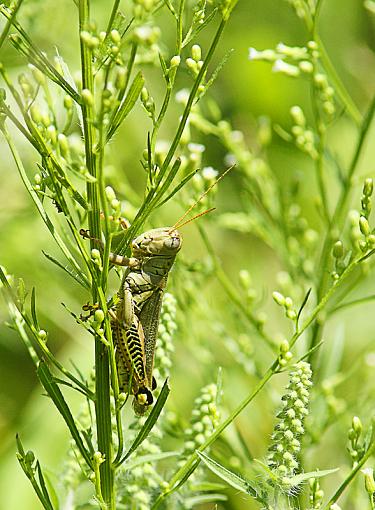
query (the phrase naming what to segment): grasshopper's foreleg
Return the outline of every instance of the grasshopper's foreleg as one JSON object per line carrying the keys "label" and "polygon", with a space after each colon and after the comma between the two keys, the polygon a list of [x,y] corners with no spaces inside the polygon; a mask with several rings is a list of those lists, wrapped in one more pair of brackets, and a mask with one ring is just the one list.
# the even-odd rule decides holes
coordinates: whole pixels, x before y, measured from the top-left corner
{"label": "grasshopper's foreleg", "polygon": [[[139,267],[140,263],[138,259],[134,257],[127,257],[123,256],[110,252],[109,257],[110,262],[115,265],[128,267],[134,269]],[[90,235],[89,230],[81,229],[79,232],[84,239],[88,239],[92,240],[100,246],[103,251],[104,249],[104,244],[101,240],[94,237]]]}

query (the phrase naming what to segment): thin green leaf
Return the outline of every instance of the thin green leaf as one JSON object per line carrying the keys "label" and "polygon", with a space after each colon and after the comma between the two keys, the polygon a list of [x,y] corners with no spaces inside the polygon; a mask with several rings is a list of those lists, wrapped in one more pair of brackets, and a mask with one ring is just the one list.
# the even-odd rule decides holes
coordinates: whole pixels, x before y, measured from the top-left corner
{"label": "thin green leaf", "polygon": [[39,461],[37,459],[36,465],[37,475],[38,473],[39,484],[43,494],[46,500],[53,509],[53,506],[49,493],[47,489],[42,471],[40,465]]}
{"label": "thin green leaf", "polygon": [[163,205],[169,201],[178,191],[184,187],[199,170],[200,169],[196,169],[191,172],[185,177],[182,180],[172,191],[165,199],[158,203],[156,207],[159,207]]}
{"label": "thin green leaf", "polygon": [[60,413],[69,429],[72,436],[80,452],[84,458],[88,466],[93,469],[92,459],[91,458],[83,443],[82,438],[77,428],[73,417],[61,391],[54,379],[45,362],[40,362],[37,369],[37,374],[44,388]]}
{"label": "thin green leaf", "polygon": [[61,269],[64,271],[78,283],[83,287],[86,289],[90,289],[90,285],[87,281],[82,279],[80,274],[76,273],[67,267],[65,266],[51,255],[50,255],[43,250],[42,251],[43,255],[50,261],[56,265]]}
{"label": "thin green leaf", "polygon": [[204,90],[202,94],[199,96],[199,100],[200,99],[205,95],[209,88],[210,88],[217,78],[220,72],[225,65],[229,58],[231,54],[231,53],[235,50],[231,49],[226,54],[215,69],[212,74],[211,77],[208,81],[204,86]]}
{"label": "thin green leaf", "polygon": [[200,31],[206,27],[212,20],[217,12],[217,9],[214,9],[214,10],[210,12],[203,22],[203,23],[199,24],[193,29],[189,31],[184,40],[182,44],[182,49],[190,43]]}
{"label": "thin green leaf", "polygon": [[138,72],[132,83],[126,96],[119,107],[117,112],[109,128],[107,135],[107,142],[111,139],[123,121],[133,108],[135,104],[138,99],[145,82],[144,78],[141,72]]}
{"label": "thin green leaf", "polygon": [[310,288],[307,292],[301,305],[298,312],[297,317],[297,321],[298,323],[301,314],[305,306],[306,305],[312,290],[312,288]]}
{"label": "thin green leaf", "polygon": [[196,452],[199,457],[210,470],[234,488],[245,494],[250,495],[255,498],[257,498],[257,492],[255,488],[250,484],[250,482],[239,476],[218,463],[202,452],[196,450]]}
{"label": "thin green leaf", "polygon": [[225,485],[220,483],[210,482],[203,482],[201,483],[194,483],[189,485],[189,489],[194,492],[198,492],[217,491],[222,490],[228,487]]}
{"label": "thin green leaf", "polygon": [[57,493],[51,481],[49,475],[44,472],[43,476],[44,476],[45,481],[52,503],[53,508],[57,509],[58,510],[60,506]]}
{"label": "thin green leaf", "polygon": [[161,53],[159,51],[158,57],[159,55],[159,59],[163,73],[164,78],[167,83],[169,82],[169,75],[167,66],[165,61]]}
{"label": "thin green leaf", "polygon": [[177,158],[173,164],[172,167],[160,188],[157,194],[155,201],[157,203],[168,189],[170,185],[174,179],[181,165],[181,159]]}
{"label": "thin green leaf", "polygon": [[32,288],[31,297],[31,313],[33,321],[33,324],[36,330],[39,331],[39,326],[36,311],[36,302],[35,287]]}
{"label": "thin green leaf", "polygon": [[151,463],[168,458],[173,457],[180,455],[180,452],[176,451],[169,452],[164,452],[152,454],[145,455],[137,457],[133,462],[127,462],[123,465],[125,470],[131,470],[136,467],[143,464],[147,463]]}
{"label": "thin green leaf", "polygon": [[140,445],[147,437],[157,420],[165,404],[167,399],[170,392],[170,389],[168,385],[168,379],[166,379],[163,386],[159,396],[151,412],[142,428],[135,439],[133,443],[123,458],[119,461],[119,465],[123,463]]}
{"label": "thin green leaf", "polygon": [[303,473],[289,478],[289,483],[290,481],[291,486],[296,486],[309,479],[314,478],[320,478],[328,475],[338,471],[340,469],[338,468],[333,468],[335,469],[322,470],[312,471],[314,472]]}
{"label": "thin green leaf", "polygon": [[76,386],[71,383],[70,382],[60,378],[54,377],[54,381],[59,384],[69,387],[74,390],[80,393],[90,400],[94,401],[95,399],[88,388],[86,392],[82,387]]}
{"label": "thin green leaf", "polygon": [[226,482],[231,486],[243,493],[254,496],[254,498],[256,494],[256,490],[252,487],[248,481],[238,475],[227,469],[204,453],[197,450],[196,452],[198,456],[210,470]]}
{"label": "thin green leaf", "polygon": [[209,494],[205,494],[188,498],[184,501],[184,506],[187,508],[193,508],[197,505],[207,503],[218,501],[227,501],[227,496],[223,494],[216,493],[213,493]]}
{"label": "thin green leaf", "polygon": [[360,263],[371,257],[375,252],[375,249],[372,249],[371,251],[357,261],[357,263]]}

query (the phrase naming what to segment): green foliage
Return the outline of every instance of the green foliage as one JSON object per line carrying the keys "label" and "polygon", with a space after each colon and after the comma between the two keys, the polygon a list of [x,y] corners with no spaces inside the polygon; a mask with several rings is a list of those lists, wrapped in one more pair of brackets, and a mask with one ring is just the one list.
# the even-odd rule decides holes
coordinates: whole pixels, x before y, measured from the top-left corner
{"label": "green foliage", "polygon": [[[345,343],[338,312],[350,323],[352,306],[373,302],[375,294],[363,295],[371,285],[375,237],[372,219],[373,169],[361,167],[375,110],[375,98],[362,116],[319,34],[324,17],[323,0],[290,0],[291,12],[305,31],[298,45],[279,43],[274,49],[251,49],[240,65],[254,69],[261,61],[289,83],[303,82],[311,94],[309,103],[286,105],[283,119],[260,117],[249,132],[246,118],[228,118],[224,100],[213,99],[232,59],[232,51],[220,51],[225,28],[230,42],[232,18],[242,7],[238,0],[133,0],[122,7],[117,0],[104,13],[89,0],[70,1],[70,16],[78,16],[75,58],[64,57],[64,44],[53,58],[30,20],[43,21],[41,3],[18,2],[1,2],[0,50],[22,60],[23,70],[14,70],[8,57],[1,63],[0,128],[25,191],[55,245],[43,251],[43,262],[61,283],[60,294],[43,300],[39,296],[50,282],[42,276],[35,287],[29,283],[33,265],[26,255],[22,277],[10,256],[6,267],[0,266],[1,289],[7,306],[7,325],[17,333],[28,353],[40,383],[70,438],[61,476],[51,476],[17,435],[17,458],[43,509],[153,509],[202,508],[208,503],[223,508],[248,508],[323,510],[374,508],[375,485],[371,466],[375,450],[374,425],[364,420],[373,408],[374,383],[363,369],[358,402],[348,391],[355,375],[362,375],[362,365],[371,366],[371,350],[362,342],[360,363],[345,364],[345,349],[358,340]],[[121,298],[116,293],[124,272],[112,266],[112,253],[132,258],[132,240],[145,228],[162,225],[164,211],[169,217],[178,204],[184,212],[173,228],[181,229],[195,215],[201,253],[180,252],[160,313],[155,309],[152,327],[158,330],[154,372],[157,385],[154,403],[146,416],[136,416],[128,401],[134,375],[130,372],[128,392],[120,392],[119,369],[111,323],[114,308]],[[58,326],[68,339],[71,323],[91,349],[86,362],[69,368],[54,343]],[[336,140],[338,127],[350,135],[351,155]],[[290,374],[281,412],[276,411],[285,372]],[[281,147],[294,155],[288,163],[278,163]],[[249,247],[235,244],[240,235],[257,248],[248,256]],[[266,418],[267,412],[278,419],[273,434]],[[62,317],[55,306],[63,300],[69,302]],[[244,501],[226,490],[228,486],[247,496]],[[228,200],[223,205],[218,188],[226,187]],[[260,279],[255,266],[260,259],[265,268]],[[337,436],[332,446],[328,435],[333,427]],[[64,9],[55,3],[54,17]],[[220,174],[212,165],[223,166],[227,168]],[[315,451],[330,450],[328,458]],[[2,182],[11,194],[12,183]],[[222,235],[224,244],[212,240]],[[24,144],[33,152],[25,155]]]}

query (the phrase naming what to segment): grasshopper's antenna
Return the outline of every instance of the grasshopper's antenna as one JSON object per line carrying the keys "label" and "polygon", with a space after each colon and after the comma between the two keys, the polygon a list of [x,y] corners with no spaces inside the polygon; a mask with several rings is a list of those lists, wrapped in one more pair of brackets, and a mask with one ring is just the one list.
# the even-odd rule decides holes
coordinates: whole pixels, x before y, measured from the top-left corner
{"label": "grasshopper's antenna", "polygon": [[[185,223],[181,223],[185,218],[191,211],[210,191],[220,180],[224,178],[227,173],[234,168],[235,165],[233,165],[230,167],[211,184],[200,196],[188,209],[177,221],[171,228],[172,229],[178,228],[178,226],[181,226],[187,224]],[[208,212],[211,212],[212,209],[202,213],[205,214]],[[194,219],[202,214],[195,216],[195,217],[191,219]]]}
{"label": "grasshopper's antenna", "polygon": [[182,223],[178,223],[171,229],[175,229],[175,228],[179,229],[198,218],[211,212],[215,210],[217,208],[213,207],[209,209],[197,214],[191,218]]}

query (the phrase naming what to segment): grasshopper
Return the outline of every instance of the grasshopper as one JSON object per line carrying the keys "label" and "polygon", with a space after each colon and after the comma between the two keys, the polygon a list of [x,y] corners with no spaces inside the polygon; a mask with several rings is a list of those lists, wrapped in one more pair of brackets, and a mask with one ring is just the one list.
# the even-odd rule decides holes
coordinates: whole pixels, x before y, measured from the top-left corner
{"label": "grasshopper", "polygon": [[135,397],[133,404],[134,409],[137,414],[142,415],[153,402],[152,390],[156,387],[155,381],[152,375],[156,340],[163,292],[167,282],[168,274],[182,245],[182,236],[173,226],[149,230],[133,240],[131,247],[132,257],[128,258],[111,253],[110,260],[113,264],[128,266],[120,286],[117,304],[110,310],[112,335],[116,349],[116,361],[120,390],[127,392],[130,384],[132,393]]}
{"label": "grasshopper", "polygon": [[[132,240],[130,258],[111,253],[109,257],[111,263],[127,267],[118,292],[118,301],[110,310],[112,336],[116,351],[116,364],[120,391],[134,394],[133,406],[136,414],[143,415],[153,402],[152,392],[156,387],[156,383],[152,375],[157,334],[163,294],[166,285],[169,272],[182,245],[182,236],[178,229],[204,214],[211,212],[214,208],[208,209],[184,222],[185,218],[219,180],[224,177],[232,167],[224,172],[197,200],[172,227],[165,227],[149,230]],[[81,230],[83,237],[90,237],[87,231]]]}

